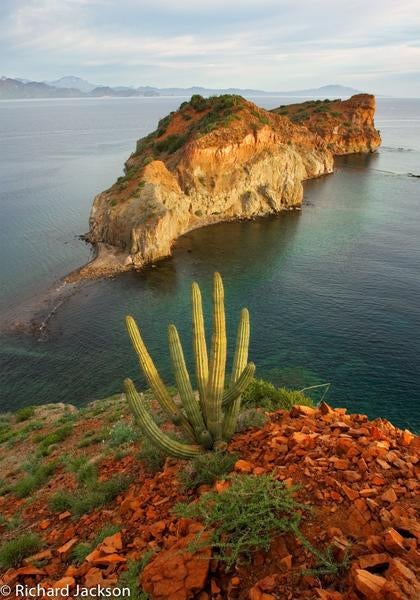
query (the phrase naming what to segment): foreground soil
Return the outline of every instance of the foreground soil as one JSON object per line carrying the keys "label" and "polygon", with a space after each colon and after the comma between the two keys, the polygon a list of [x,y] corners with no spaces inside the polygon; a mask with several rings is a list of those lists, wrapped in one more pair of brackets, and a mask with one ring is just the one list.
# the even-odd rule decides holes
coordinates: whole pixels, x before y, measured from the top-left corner
{"label": "foreground soil", "polygon": [[[337,562],[343,564],[339,576],[308,572],[315,565],[313,556],[291,535],[274,538],[269,552],[256,552],[249,563],[240,564],[228,573],[221,563],[211,558],[210,548],[191,555],[187,548],[201,527],[198,523],[173,516],[173,507],[178,501],[191,502],[210,489],[210,485],[187,491],[182,483],[187,466],[185,462],[168,459],[155,472],[139,456],[141,441],[130,439],[131,423],[122,395],[92,404],[80,411],[65,405],[38,407],[30,418],[17,424],[15,416],[4,416],[0,460],[2,476],[0,495],[0,535],[2,544],[23,534],[38,533],[43,545],[36,554],[25,558],[16,566],[0,570],[0,585],[9,585],[13,590],[16,583],[56,588],[69,588],[71,598],[78,586],[121,586],[129,566],[152,550],[150,561],[136,581],[152,600],[219,600],[224,598],[259,600],[290,599],[356,600],[371,599],[402,600],[419,598],[420,528],[416,517],[418,506],[418,470],[419,438],[380,419],[369,421],[365,415],[347,415],[344,409],[298,407],[269,414],[266,425],[236,434],[228,450],[240,454],[233,471],[258,476],[269,472],[289,486],[296,485],[295,498],[313,508],[302,522],[302,530],[312,544],[323,551],[330,546]],[[112,501],[77,517],[70,510],[52,511],[50,499],[59,489],[84,494],[84,489],[67,465],[77,457],[84,457],[98,469],[98,483],[120,474],[128,478],[128,483]],[[27,497],[17,498],[16,485],[25,475],[21,465],[41,453],[44,464],[56,463],[54,474]],[[114,531],[95,546],[93,542],[104,525],[116,525]],[[77,558],[75,550],[82,542],[90,546],[86,555]],[[230,483],[227,477],[212,486],[221,494]],[[64,429],[59,442],[51,434]]]}

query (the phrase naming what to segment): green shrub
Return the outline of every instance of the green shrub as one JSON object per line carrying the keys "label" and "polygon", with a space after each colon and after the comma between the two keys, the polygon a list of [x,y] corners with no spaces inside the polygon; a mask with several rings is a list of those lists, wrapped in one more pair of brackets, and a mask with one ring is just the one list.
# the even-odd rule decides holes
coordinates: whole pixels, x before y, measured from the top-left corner
{"label": "green shrub", "polygon": [[93,549],[89,543],[84,542],[80,542],[74,546],[71,552],[71,556],[74,562],[78,565],[82,564],[86,558],[92,551]]}
{"label": "green shrub", "polygon": [[19,498],[23,498],[28,496],[36,490],[43,486],[54,473],[56,469],[57,464],[56,461],[45,464],[33,463],[26,467],[28,471],[28,475],[17,482],[12,489],[13,493]]}
{"label": "green shrub", "polygon": [[93,430],[89,432],[78,442],[77,447],[80,448],[87,447],[87,446],[103,442],[105,437],[105,435],[102,431],[97,432]]}
{"label": "green shrub", "polygon": [[65,456],[64,460],[67,466],[68,470],[76,475],[76,478],[79,484],[87,484],[94,483],[97,478],[97,468],[94,463],[84,456]]}
{"label": "green shrub", "polygon": [[299,504],[294,500],[290,489],[270,475],[257,476],[245,475],[232,478],[230,487],[221,493],[212,491],[202,495],[197,501],[191,504],[178,504],[174,510],[176,516],[197,519],[203,523],[205,531],[209,536],[213,551],[213,557],[226,563],[229,569],[240,559],[249,559],[251,553],[257,550],[268,550],[273,536],[288,532],[296,534],[300,523],[302,510],[307,510],[306,506]]}
{"label": "green shrub", "polygon": [[173,114],[173,112],[170,113],[170,114],[161,119],[158,123],[158,127],[156,133],[156,134],[159,138],[161,136],[165,133],[170,122]]}
{"label": "green shrub", "polygon": [[210,485],[219,479],[223,478],[232,471],[235,464],[239,457],[237,454],[231,454],[224,452],[215,452],[202,455],[195,458],[186,465],[185,469],[181,472],[180,477],[181,483],[185,489],[192,489],[202,485]]}
{"label": "green shrub", "polygon": [[137,561],[131,560],[127,561],[126,570],[121,573],[118,583],[118,588],[129,588],[130,592],[129,596],[131,600],[148,600],[148,595],[141,588],[139,583],[140,575],[143,570],[150,560],[153,555],[153,551],[149,550]]}
{"label": "green shrub", "polygon": [[74,492],[69,492],[62,490],[55,493],[50,499],[49,504],[50,510],[57,512],[70,511],[74,516],[78,517],[110,502],[124,490],[129,485],[130,481],[127,477],[116,476],[106,481],[100,482],[96,481]]}
{"label": "green shrub", "polygon": [[190,100],[190,104],[194,110],[200,112],[206,109],[208,104],[208,102],[205,98],[198,94],[193,94]]}
{"label": "green shrub", "polygon": [[138,437],[138,432],[134,430],[132,426],[128,424],[123,421],[119,421],[112,427],[109,433],[109,443],[111,447],[116,447],[120,446],[124,444],[130,444],[135,441]]}
{"label": "green shrub", "polygon": [[0,567],[5,568],[18,567],[24,558],[38,552],[42,546],[42,540],[38,534],[30,533],[27,532],[12,540],[6,542],[0,546]]}
{"label": "green shrub", "polygon": [[197,519],[204,525],[205,541],[201,541],[203,533],[199,533],[189,549],[193,551],[211,544],[213,551],[212,558],[225,562],[228,570],[241,560],[250,560],[252,553],[258,550],[269,550],[273,537],[290,533],[315,557],[315,567],[310,573],[319,575],[330,574],[337,575],[349,562],[345,559],[342,564],[335,561],[330,547],[324,552],[313,546],[300,530],[302,515],[311,510],[308,506],[298,502],[293,498],[294,488],[288,488],[272,475],[253,476],[249,475],[237,475],[231,478],[231,486],[222,492],[212,491],[202,495],[197,501],[191,504],[178,504],[174,510],[175,516]]}
{"label": "green shrub", "polygon": [[21,422],[33,417],[35,413],[35,407],[33,406],[27,406],[25,407],[19,408],[19,409],[15,411],[15,416],[16,422]]}
{"label": "green shrub", "polygon": [[172,134],[161,140],[155,143],[155,148],[158,152],[163,153],[161,152],[166,152],[170,154],[176,151],[184,145],[187,139],[187,135],[182,135]]}
{"label": "green shrub", "polygon": [[280,409],[284,409],[289,410],[294,404],[301,404],[309,406],[313,406],[313,402],[301,392],[289,390],[283,387],[277,389],[272,383],[262,380],[254,379],[242,395],[242,400],[243,406],[252,407],[261,407],[268,411],[272,411]]}
{"label": "green shrub", "polygon": [[141,441],[141,449],[138,455],[138,459],[145,463],[146,467],[152,472],[156,472],[160,471],[163,467],[167,457],[166,453],[158,448],[158,447],[149,440],[149,438],[143,437]]}
{"label": "green shrub", "polygon": [[317,107],[314,110],[315,113],[325,113],[329,111],[329,107],[327,106],[322,105]]}
{"label": "green shrub", "polygon": [[41,435],[35,436],[34,441],[39,443],[38,450],[38,454],[42,456],[46,456],[50,454],[51,450],[51,446],[55,445],[64,440],[70,436],[73,430],[73,425],[69,423],[46,435]]}
{"label": "green shrub", "polygon": [[264,426],[267,421],[267,417],[260,409],[251,407],[241,412],[238,418],[236,432],[242,432],[252,428],[260,428]]}

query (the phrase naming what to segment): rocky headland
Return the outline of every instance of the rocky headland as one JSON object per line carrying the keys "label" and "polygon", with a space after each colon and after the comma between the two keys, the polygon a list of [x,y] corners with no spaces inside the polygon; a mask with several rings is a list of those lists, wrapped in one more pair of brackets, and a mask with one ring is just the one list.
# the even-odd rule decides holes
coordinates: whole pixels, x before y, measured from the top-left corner
{"label": "rocky headland", "polygon": [[90,228],[86,239],[94,245],[97,255],[93,261],[67,277],[69,281],[104,276],[133,268],[137,269],[170,255],[173,244],[181,236],[191,230],[223,221],[254,218],[300,207],[303,199],[303,181],[332,173],[335,155],[362,152],[373,152],[380,144],[380,136],[374,125],[375,99],[371,95],[359,94],[346,101],[315,100],[267,111],[238,96],[222,96],[205,99],[197,95],[159,122],[157,130],[137,142],[136,150],[125,163],[125,174],[109,189],[95,197],[90,218]]}

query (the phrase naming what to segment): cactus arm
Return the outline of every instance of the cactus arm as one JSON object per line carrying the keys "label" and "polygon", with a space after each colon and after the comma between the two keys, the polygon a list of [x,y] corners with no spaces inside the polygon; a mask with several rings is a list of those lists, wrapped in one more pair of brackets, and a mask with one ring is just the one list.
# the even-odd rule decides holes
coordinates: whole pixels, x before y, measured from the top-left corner
{"label": "cactus arm", "polygon": [[124,380],[124,387],[127,399],[136,421],[143,432],[155,445],[168,454],[178,458],[189,459],[203,453],[203,449],[196,445],[189,445],[173,440],[159,429],[142,401],[140,396],[137,391],[132,380],[128,378]]}
{"label": "cactus arm", "polygon": [[245,368],[239,378],[225,393],[223,397],[222,406],[225,408],[231,404],[237,397],[243,393],[248,386],[252,379],[255,373],[256,368],[254,363],[250,362]]}
{"label": "cactus arm", "polygon": [[[234,358],[231,379],[231,386],[237,381],[246,366],[248,358],[248,351],[250,334],[249,313],[247,309],[242,309],[238,327],[236,345]],[[241,403],[241,397],[239,394],[228,406],[225,413],[223,427],[223,440],[229,440],[235,432],[237,419],[239,414]]]}
{"label": "cactus arm", "polygon": [[213,301],[213,331],[210,364],[206,398],[207,428],[212,435],[215,441],[220,440],[222,436],[222,402],[224,386],[226,355],[226,330],[224,304],[224,293],[222,280],[219,273],[214,273]]}
{"label": "cactus arm", "polygon": [[159,374],[149,353],[144,343],[136,323],[132,316],[126,316],[126,326],[133,346],[138,356],[139,362],[147,381],[155,396],[162,408],[173,422],[180,426],[190,438],[195,439],[193,429],[186,418],[179,409],[171,397]]}
{"label": "cactus arm", "polygon": [[190,380],[185,361],[181,343],[178,332],[174,324],[168,326],[168,336],[169,346],[173,367],[176,382],[185,412],[194,429],[196,440],[200,441],[200,434],[204,432],[206,428],[199,404],[195,398],[193,389]]}
{"label": "cactus arm", "polygon": [[200,404],[204,419],[207,419],[206,410],[206,390],[208,379],[208,361],[207,346],[206,342],[202,304],[201,292],[198,284],[194,282],[191,289],[192,311],[193,337],[193,347],[195,359],[195,365],[197,385],[199,393]]}

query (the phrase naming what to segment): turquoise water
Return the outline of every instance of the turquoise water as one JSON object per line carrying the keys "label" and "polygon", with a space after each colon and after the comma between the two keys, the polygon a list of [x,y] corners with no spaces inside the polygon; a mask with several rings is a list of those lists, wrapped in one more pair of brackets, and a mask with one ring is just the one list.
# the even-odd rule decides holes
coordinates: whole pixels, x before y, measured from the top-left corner
{"label": "turquoise water", "polygon": [[[121,390],[121,380],[128,375],[142,382],[124,330],[123,317],[129,311],[137,317],[151,351],[167,380],[171,380],[166,341],[166,324],[172,320],[178,325],[190,361],[189,283],[196,278],[208,297],[213,270],[220,270],[225,282],[229,334],[232,344],[240,307],[250,308],[252,324],[251,354],[260,375],[296,388],[330,381],[329,402],[374,416],[384,416],[399,425],[419,428],[420,375],[418,368],[420,321],[420,255],[419,216],[420,180],[407,174],[420,172],[420,100],[382,99],[378,101],[377,125],[383,136],[383,147],[376,155],[339,158],[334,175],[305,183],[305,204],[302,211],[256,221],[216,225],[184,236],[176,246],[173,257],[139,273],[128,273],[112,280],[89,282],[65,300],[48,323],[47,336],[35,337],[16,332],[2,333],[0,356],[0,408],[6,409],[32,403],[63,401],[79,404]],[[90,249],[76,238],[86,230],[92,196],[108,186],[118,175],[137,138],[152,129],[157,119],[178,106],[182,99],[142,99],[0,102],[0,193],[1,309],[6,325],[28,313],[51,284],[89,258]],[[273,107],[285,101],[273,98],[259,102]]]}

